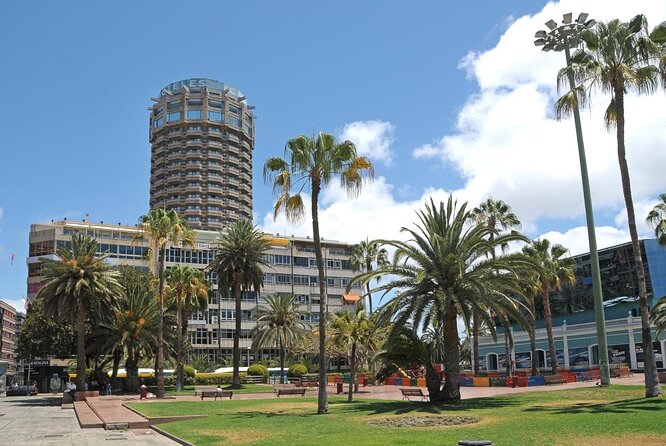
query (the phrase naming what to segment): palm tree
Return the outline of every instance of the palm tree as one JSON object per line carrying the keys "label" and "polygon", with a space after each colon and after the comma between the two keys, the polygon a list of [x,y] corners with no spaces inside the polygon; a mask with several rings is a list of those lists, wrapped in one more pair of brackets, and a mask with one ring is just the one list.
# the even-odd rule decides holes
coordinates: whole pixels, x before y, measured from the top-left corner
{"label": "palm tree", "polygon": [[362,305],[358,305],[354,312],[345,311],[337,313],[331,322],[331,339],[336,346],[345,352],[350,361],[350,378],[348,398],[348,402],[351,403],[353,399],[353,394],[356,377],[356,368],[359,348],[365,348],[369,342],[373,342],[373,326]]}
{"label": "palm tree", "polygon": [[[388,263],[388,254],[385,248],[381,248],[377,241],[370,241],[366,239],[355,246],[351,257],[350,262],[354,270],[363,273],[367,273],[373,270],[374,266],[381,268],[386,266]],[[373,310],[372,301],[372,296],[370,293],[370,284],[366,282],[366,293],[368,300],[368,311],[371,315]]]}
{"label": "palm tree", "polygon": [[659,336],[662,332],[666,331],[666,296],[663,296],[657,303],[654,307],[652,313],[652,320],[657,330],[657,336]]}
{"label": "palm tree", "polygon": [[165,257],[167,243],[176,244],[182,243],[183,246],[193,246],[195,239],[194,232],[188,228],[186,222],[173,210],[154,209],[139,218],[139,228],[141,232],[138,238],[145,236],[149,238],[151,249],[151,270],[158,278],[157,298],[158,306],[158,339],[156,365],[157,388],[156,393],[157,398],[165,398],[164,379],[164,311]]}
{"label": "palm tree", "polygon": [[284,376],[285,349],[291,347],[296,340],[303,339],[310,333],[309,327],[301,321],[301,312],[298,310],[294,296],[290,294],[278,294],[264,298],[267,306],[260,306],[257,310],[257,325],[251,330],[252,349],[256,349],[277,347],[279,352],[280,376],[282,380]]}
{"label": "palm tree", "polygon": [[231,225],[226,232],[221,233],[217,240],[215,257],[209,265],[208,269],[217,273],[218,289],[221,293],[233,292],[235,303],[235,329],[232,364],[233,370],[232,385],[240,387],[240,346],[239,342],[241,334],[241,302],[243,290],[253,290],[258,294],[263,286],[264,274],[261,267],[268,265],[265,255],[270,246],[269,242],[263,238],[262,233],[253,226],[251,220],[241,219]]}
{"label": "palm tree", "polygon": [[100,316],[104,318],[113,313],[113,308],[123,289],[118,281],[119,273],[104,262],[106,255],[97,256],[97,241],[93,238],[83,235],[72,235],[71,250],[63,246],[56,250],[57,260],[41,258],[44,278],[49,282],[37,293],[37,299],[43,299],[45,311],[57,319],[75,321],[77,336],[77,390],[85,391],[85,361],[86,357],[85,334],[86,319],[90,316]]}
{"label": "palm tree", "polygon": [[648,224],[652,225],[655,231],[655,236],[657,239],[659,245],[666,246],[666,194],[662,194],[659,196],[660,202],[654,206],[652,210],[648,214],[646,220]]}
{"label": "palm tree", "polygon": [[420,222],[415,229],[402,228],[410,237],[409,241],[381,241],[396,249],[393,262],[387,267],[356,277],[355,281],[369,280],[380,274],[393,277],[390,281],[377,287],[375,291],[396,292],[395,297],[380,309],[385,316],[393,318],[396,329],[412,321],[417,329],[439,324],[443,324],[444,359],[446,378],[443,389],[435,394],[431,393],[431,400],[458,401],[460,397],[458,378],[459,374],[460,347],[457,321],[460,316],[464,324],[469,327],[472,312],[477,310],[494,336],[494,330],[489,313],[481,310],[488,307],[504,311],[518,321],[525,323],[519,309],[522,305],[513,296],[517,294],[518,286],[517,271],[525,262],[520,256],[512,255],[493,257],[491,252],[509,242],[523,240],[522,236],[515,233],[500,234],[499,229],[492,229],[483,223],[468,225],[471,216],[466,203],[459,207],[450,196],[446,204],[435,205],[433,201],[426,205],[426,209],[418,213]]}
{"label": "palm tree", "polygon": [[[297,222],[304,216],[305,206],[301,193],[309,188],[311,195],[311,207],[314,244],[319,276],[320,302],[319,337],[319,374],[318,413],[322,414],[328,411],[326,372],[327,364],[325,352],[326,348],[326,286],[318,216],[318,203],[320,192],[336,178],[339,177],[341,185],[351,197],[358,195],[362,187],[364,179],[372,179],[374,175],[373,165],[367,158],[358,156],[355,145],[350,141],[338,143],[331,134],[321,132],[317,135],[310,138],[302,135],[288,141],[285,148],[285,159],[278,157],[269,158],[264,164],[264,180],[273,182],[273,190],[278,196],[274,209],[274,218],[283,211],[289,221]],[[292,186],[298,189],[292,196]]]}
{"label": "palm tree", "polygon": [[[519,229],[521,225],[519,218],[512,211],[511,207],[502,200],[496,200],[489,198],[471,211],[472,218],[478,223],[484,223],[491,229],[499,229],[503,231],[511,229]],[[510,377],[512,373],[511,360],[512,341],[511,326],[506,315],[498,313],[499,318],[503,326],[505,339],[506,373]],[[478,313],[473,313],[472,327],[474,371],[475,376],[479,374],[479,356],[478,352],[479,346],[479,317]],[[494,250],[491,254],[494,258],[496,254]],[[492,232],[488,237],[494,238]],[[504,245],[501,249],[505,249],[508,245]]]}
{"label": "palm tree", "polygon": [[182,390],[184,373],[184,367],[183,358],[184,350],[183,339],[185,333],[183,329],[184,325],[185,307],[191,307],[195,305],[198,307],[207,302],[208,292],[208,284],[204,279],[201,271],[193,267],[177,265],[166,271],[166,280],[168,284],[168,289],[167,294],[172,296],[176,303],[177,334],[176,355],[176,390]]}
{"label": "palm tree", "polygon": [[[558,244],[552,244],[546,239],[532,241],[529,245],[523,247],[523,253],[530,261],[534,267],[533,274],[534,284],[540,291],[542,299],[544,318],[547,332],[551,362],[552,373],[557,374],[557,361],[552,326],[552,321],[549,297],[550,291],[559,291],[566,282],[572,286],[575,282],[575,262],[570,258],[565,258],[569,250]],[[533,356],[533,364],[536,358]]]}
{"label": "palm tree", "polygon": [[[600,88],[602,92],[611,94],[611,100],[604,117],[606,128],[616,130],[617,150],[624,197],[638,283],[643,343],[648,346],[653,345],[649,316],[645,275],[637,231],[625,145],[625,121],[624,98],[628,91],[633,90],[640,94],[653,94],[659,86],[666,87],[666,22],[661,24],[649,34],[647,20],[643,15],[638,15],[628,22],[622,22],[616,19],[606,23],[599,23],[596,28],[583,31],[580,36],[586,47],[575,52],[570,66],[561,70],[558,75],[558,87],[564,85],[570,73],[574,74],[577,85],[556,102],[558,117],[570,114],[579,102],[584,105],[589,102],[587,96],[594,87]],[[646,347],[644,360],[646,396],[653,397],[661,393],[653,349]]]}

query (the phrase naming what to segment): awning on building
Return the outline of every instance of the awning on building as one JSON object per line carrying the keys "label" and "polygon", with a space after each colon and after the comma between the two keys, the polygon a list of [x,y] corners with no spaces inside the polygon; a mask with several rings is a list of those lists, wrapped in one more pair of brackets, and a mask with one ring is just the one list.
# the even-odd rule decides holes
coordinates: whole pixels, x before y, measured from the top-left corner
{"label": "awning on building", "polygon": [[344,303],[354,303],[359,301],[360,299],[361,301],[361,297],[360,295],[350,294],[344,294],[343,297]]}

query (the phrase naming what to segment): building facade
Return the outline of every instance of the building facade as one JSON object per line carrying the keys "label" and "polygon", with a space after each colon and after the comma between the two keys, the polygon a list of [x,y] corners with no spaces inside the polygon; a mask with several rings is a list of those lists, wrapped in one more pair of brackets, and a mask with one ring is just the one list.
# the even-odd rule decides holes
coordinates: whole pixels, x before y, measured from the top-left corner
{"label": "building facade", "polygon": [[6,384],[12,383],[16,376],[15,342],[18,332],[16,318],[16,310],[12,306],[1,300],[0,301],[0,361],[7,361],[7,367],[5,372],[6,376]]}
{"label": "building facade", "polygon": [[152,98],[149,138],[151,146],[150,208],[175,209],[193,229],[219,230],[240,218],[252,219],[252,154],[254,146],[254,121],[253,106],[249,106],[245,97],[241,92],[221,82],[209,79],[194,78],[172,83],[161,90],[159,97]]}
{"label": "building facade", "polygon": [[[320,320],[318,275],[313,240],[306,238],[265,234],[265,238],[271,243],[266,258],[269,265],[265,269],[265,287],[258,296],[250,292],[244,293],[241,306],[242,330],[240,340],[243,364],[257,360],[250,348],[252,341],[248,333],[256,324],[253,315],[266,297],[280,293],[294,294],[300,311],[304,312],[303,321],[315,325]],[[149,263],[144,257],[148,249],[148,240],[135,240],[139,230],[133,226],[98,224],[87,222],[62,221],[49,224],[32,224],[29,238],[28,277],[28,302],[34,298],[43,284],[40,258],[56,258],[55,251],[60,246],[69,247],[73,234],[85,234],[95,237],[98,242],[98,253],[108,253],[108,262],[115,265],[127,265],[137,268],[148,269]],[[213,361],[230,356],[235,334],[235,303],[232,298],[216,292],[209,296],[207,309],[193,313],[188,321],[188,336],[193,348],[192,353],[196,355],[204,355]],[[329,313],[344,310],[352,310],[361,291],[359,285],[347,296],[345,290],[351,278],[355,275],[349,261],[354,246],[344,243],[323,239],[322,245],[326,269],[327,308]],[[194,248],[168,246],[166,253],[166,269],[178,264],[187,265],[204,270],[213,258],[215,245],[219,232],[198,230],[196,234],[196,244]],[[217,288],[215,274],[206,274],[208,280]],[[270,349],[259,353],[270,357],[276,353]]]}
{"label": "building facade", "polygon": [[[643,369],[643,348],[638,293],[637,276],[630,242],[612,247],[599,250],[599,257],[610,364],[627,364],[633,369]],[[577,284],[550,296],[553,313],[553,331],[558,366],[563,367],[598,365],[595,313],[593,308],[591,271],[589,254],[572,257],[577,266]],[[666,295],[666,248],[660,247],[655,239],[640,240],[650,309],[655,301]],[[504,370],[506,359],[503,330],[498,326],[498,340],[494,341],[490,336],[480,337],[479,350],[481,368],[489,370]],[[516,324],[512,327],[515,346],[510,356],[518,368],[530,369],[532,362],[528,332]],[[539,367],[550,367],[551,362],[545,325],[538,307],[536,326],[537,356],[536,360]],[[659,368],[666,368],[666,332],[658,339],[653,328],[653,347]]]}

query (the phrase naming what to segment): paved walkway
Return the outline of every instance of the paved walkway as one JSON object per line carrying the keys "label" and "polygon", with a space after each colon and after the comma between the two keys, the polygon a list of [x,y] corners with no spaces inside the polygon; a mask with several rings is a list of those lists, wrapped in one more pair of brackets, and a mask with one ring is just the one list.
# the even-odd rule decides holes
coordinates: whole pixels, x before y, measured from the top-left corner
{"label": "paved walkway", "polygon": [[61,409],[62,397],[40,396],[29,397],[0,397],[0,444],[10,446],[38,446],[42,445],[93,446],[109,445],[118,446],[124,445],[151,446],[172,446],[178,444],[150,429],[136,429],[120,431],[105,430],[101,428],[94,428],[84,429],[80,428],[74,410],[70,409]]}

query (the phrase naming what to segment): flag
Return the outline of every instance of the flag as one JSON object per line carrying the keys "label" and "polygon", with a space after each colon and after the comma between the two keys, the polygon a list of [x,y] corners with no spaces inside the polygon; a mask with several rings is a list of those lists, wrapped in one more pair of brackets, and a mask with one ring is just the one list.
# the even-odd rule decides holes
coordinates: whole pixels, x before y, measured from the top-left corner
{"label": "flag", "polygon": [[10,265],[14,266],[13,265],[13,262],[15,258],[16,254],[12,252],[10,255]]}

